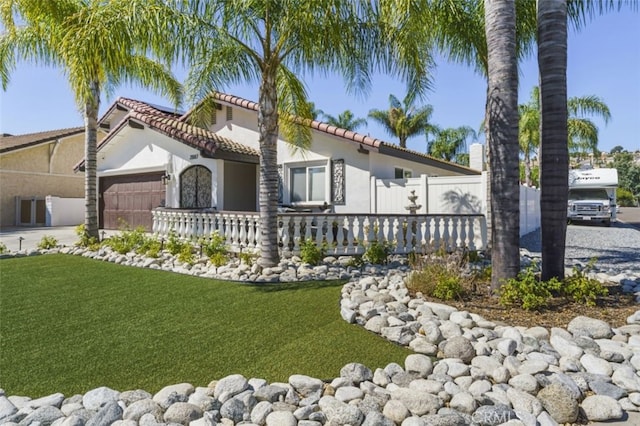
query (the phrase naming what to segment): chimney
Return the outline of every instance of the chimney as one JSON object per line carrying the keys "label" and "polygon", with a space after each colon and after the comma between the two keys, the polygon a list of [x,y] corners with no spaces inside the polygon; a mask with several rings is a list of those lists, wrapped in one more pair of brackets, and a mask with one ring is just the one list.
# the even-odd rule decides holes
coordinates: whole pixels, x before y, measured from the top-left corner
{"label": "chimney", "polygon": [[470,145],[469,156],[469,160],[470,168],[481,171],[486,171],[485,162],[485,154],[484,145],[479,143],[474,143]]}

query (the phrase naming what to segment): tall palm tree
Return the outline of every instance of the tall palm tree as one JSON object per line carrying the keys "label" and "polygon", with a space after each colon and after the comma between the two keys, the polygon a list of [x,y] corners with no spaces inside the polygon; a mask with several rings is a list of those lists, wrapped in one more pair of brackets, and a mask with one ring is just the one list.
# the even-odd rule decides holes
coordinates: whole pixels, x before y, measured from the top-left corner
{"label": "tall palm tree", "polygon": [[532,186],[532,171],[531,156],[538,150],[540,138],[540,112],[539,89],[537,86],[533,88],[529,102],[525,104],[520,104],[518,108],[519,112],[519,145],[521,154],[523,155],[525,182],[528,186]]}
{"label": "tall palm tree", "polygon": [[540,177],[541,185],[542,279],[564,278],[564,261],[566,245],[566,208],[568,197],[569,140],[568,121],[569,108],[567,100],[566,78],[567,54],[567,23],[569,19],[578,28],[596,13],[601,13],[625,5],[637,10],[639,6],[637,2],[614,1],[596,2],[573,0],[538,0],[537,5],[538,45],[538,60],[540,76],[540,102],[541,106],[540,125],[540,152],[541,164]]}
{"label": "tall palm tree", "polygon": [[367,120],[364,118],[356,118],[353,113],[349,110],[345,110],[344,112],[339,114],[338,117],[323,113],[324,118],[327,123],[340,128],[348,130],[355,131],[359,128],[367,124]]}
{"label": "tall palm tree", "polygon": [[487,44],[488,86],[486,110],[486,134],[490,155],[490,167],[492,175],[491,190],[491,226],[494,231],[492,235],[492,272],[491,287],[493,291],[498,290],[505,278],[515,277],[520,269],[519,244],[519,231],[518,110],[518,67],[516,47],[516,8],[514,3],[500,0],[485,0],[485,28]]}
{"label": "tall palm tree", "polygon": [[[599,115],[607,124],[611,117],[609,108],[602,99],[593,95],[589,96],[573,97],[567,99],[568,112],[567,125],[569,151],[577,154],[596,153],[598,142],[598,129],[594,122],[585,115]],[[523,157],[525,169],[525,180],[527,185],[531,185],[531,156],[536,153],[540,145],[540,89],[536,85],[532,90],[530,100],[525,104],[519,105],[520,120],[519,125],[519,134],[520,150]]]}
{"label": "tall palm tree", "polygon": [[427,105],[420,107],[415,106],[416,97],[409,93],[401,102],[392,93],[389,97],[389,101],[390,107],[386,110],[382,110],[372,109],[367,116],[382,125],[389,134],[398,138],[400,147],[406,148],[407,139],[413,136],[425,133],[426,130],[430,128],[430,121],[433,110],[432,105]]}
{"label": "tall palm tree", "polygon": [[428,142],[427,153],[434,157],[443,159],[447,161],[459,161],[459,156],[466,151],[467,144],[466,140],[470,137],[475,139],[477,136],[475,130],[468,126],[463,126],[456,128],[449,128],[441,129],[434,125],[429,133],[434,134],[434,139]]}
{"label": "tall palm tree", "polygon": [[[145,48],[142,44],[145,22],[141,0],[116,0],[109,2],[98,0],[49,0],[45,1],[13,0],[2,0],[0,4],[2,22],[6,29],[0,38],[0,76],[5,89],[17,60],[24,60],[62,68],[84,117],[85,127],[85,231],[89,237],[99,240],[97,201],[97,125],[101,94],[105,90],[109,91],[122,82],[135,82],[169,97],[177,105],[181,98],[181,87],[168,69],[144,56]],[[19,15],[19,24],[13,19]]]}
{"label": "tall palm tree", "polygon": [[259,196],[260,218],[260,265],[265,267],[277,264],[279,260],[278,247],[277,195],[278,191],[277,144],[279,132],[289,142],[303,147],[310,142],[310,128],[301,125],[311,114],[304,87],[298,76],[301,71],[338,71],[345,75],[349,88],[366,89],[370,86],[369,74],[374,62],[384,70],[396,72],[419,94],[428,86],[429,53],[426,44],[406,26],[404,17],[391,0],[372,2],[347,2],[339,0],[276,1],[272,0],[239,1],[189,0],[183,12],[189,15],[192,26],[178,38],[190,60],[191,68],[186,84],[192,99],[203,100],[201,111],[213,108],[210,92],[241,81],[259,82],[258,105],[258,120],[260,155]]}

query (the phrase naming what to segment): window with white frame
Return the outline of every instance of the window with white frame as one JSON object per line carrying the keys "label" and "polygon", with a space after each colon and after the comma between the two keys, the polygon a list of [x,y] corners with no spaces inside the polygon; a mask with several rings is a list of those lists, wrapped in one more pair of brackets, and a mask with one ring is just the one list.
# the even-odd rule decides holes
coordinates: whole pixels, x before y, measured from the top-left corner
{"label": "window with white frame", "polygon": [[407,169],[396,167],[394,171],[395,179],[404,179],[411,178],[412,176],[412,171]]}
{"label": "window with white frame", "polygon": [[317,164],[315,165],[296,166],[289,168],[290,184],[290,203],[308,203],[323,202],[327,201],[328,176],[326,164]]}

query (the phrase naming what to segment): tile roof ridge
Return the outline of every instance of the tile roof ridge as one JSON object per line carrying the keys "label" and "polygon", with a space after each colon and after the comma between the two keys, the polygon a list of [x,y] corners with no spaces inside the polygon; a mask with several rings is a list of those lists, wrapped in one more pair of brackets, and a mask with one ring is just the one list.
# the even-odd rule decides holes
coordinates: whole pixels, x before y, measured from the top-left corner
{"label": "tile roof ridge", "polygon": [[18,134],[12,134],[4,133],[0,135],[0,137],[5,138],[12,138],[33,136],[41,134],[53,133],[57,134],[58,133],[63,134],[72,133],[84,130],[84,126],[74,126],[76,127],[71,127],[56,129],[47,130],[35,132]]}

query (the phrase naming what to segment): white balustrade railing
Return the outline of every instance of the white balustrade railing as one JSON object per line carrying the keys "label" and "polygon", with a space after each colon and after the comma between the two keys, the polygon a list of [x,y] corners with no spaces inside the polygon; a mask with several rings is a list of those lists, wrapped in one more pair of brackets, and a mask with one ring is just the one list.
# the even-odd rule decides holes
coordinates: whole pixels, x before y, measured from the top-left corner
{"label": "white balustrade railing", "polygon": [[[459,247],[471,250],[482,250],[486,248],[486,221],[483,214],[357,214],[287,213],[278,215],[280,247],[283,252],[298,254],[302,240],[312,239],[318,244],[325,244],[327,255],[347,255],[362,254],[372,241],[392,245],[394,253],[404,254],[421,251],[427,248],[436,249],[443,247],[450,252]],[[230,251],[258,250],[260,245],[259,214],[251,212],[206,212],[160,208],[153,210],[153,232],[166,237],[172,230],[179,238],[194,239],[208,236],[215,232],[224,236]]]}

